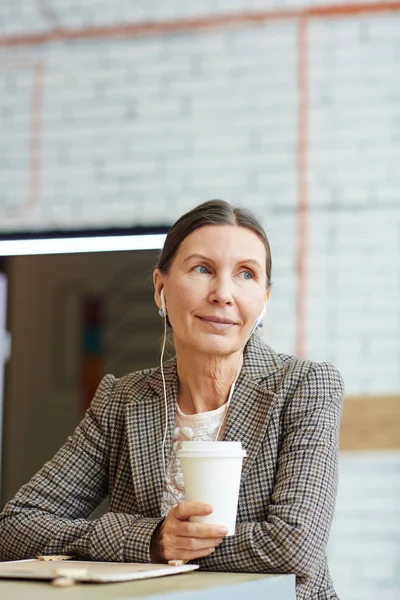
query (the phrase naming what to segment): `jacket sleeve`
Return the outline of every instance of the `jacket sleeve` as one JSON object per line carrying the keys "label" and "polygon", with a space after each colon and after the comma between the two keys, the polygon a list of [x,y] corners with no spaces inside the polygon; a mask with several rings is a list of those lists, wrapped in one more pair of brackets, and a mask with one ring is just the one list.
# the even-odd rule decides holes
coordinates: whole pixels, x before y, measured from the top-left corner
{"label": "jacket sleeve", "polygon": [[324,556],[335,505],[338,473],[338,441],[344,386],[340,373],[329,363],[314,363],[285,408],[282,417],[282,444],[279,454],[274,488],[265,521],[236,524],[236,534],[226,538],[213,554],[198,561],[202,569],[213,570],[272,573],[291,573],[307,578],[313,573]]}
{"label": "jacket sleeve", "polygon": [[107,374],[103,379],[85,416],[73,434],[57,453],[16,495],[5,507],[0,516],[0,560],[16,560],[35,557],[40,554],[72,554],[80,558],[105,561],[150,562],[150,538],[160,520],[137,515],[109,512],[96,520],[88,520],[89,516],[108,493],[108,472],[110,427],[115,419],[115,404],[112,400],[115,378]]}

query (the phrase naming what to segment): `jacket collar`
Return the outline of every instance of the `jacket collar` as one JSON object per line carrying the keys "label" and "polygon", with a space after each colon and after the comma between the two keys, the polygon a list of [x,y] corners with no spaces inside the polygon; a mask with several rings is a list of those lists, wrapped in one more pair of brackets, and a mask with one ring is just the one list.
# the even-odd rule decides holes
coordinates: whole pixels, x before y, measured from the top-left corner
{"label": "jacket collar", "polygon": [[[248,342],[244,351],[243,363],[240,375],[238,381],[244,378],[248,381],[250,379],[256,382],[264,381],[263,388],[274,392],[274,380],[271,376],[277,372],[282,366],[282,361],[277,353],[259,338],[253,335]],[[164,374],[167,390],[175,391],[175,401],[178,388],[177,366],[175,358],[168,360],[164,365]],[[163,382],[160,368],[156,368],[151,370],[147,381],[150,387],[159,395],[163,395]],[[169,399],[173,400],[173,394],[168,394]]]}

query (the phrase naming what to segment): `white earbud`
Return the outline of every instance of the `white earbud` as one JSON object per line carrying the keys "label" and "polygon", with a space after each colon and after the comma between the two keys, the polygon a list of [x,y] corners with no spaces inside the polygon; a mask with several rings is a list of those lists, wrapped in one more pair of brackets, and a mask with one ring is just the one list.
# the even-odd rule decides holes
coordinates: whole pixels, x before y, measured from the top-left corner
{"label": "white earbud", "polygon": [[159,315],[164,318],[167,316],[167,312],[165,302],[163,288],[160,293],[161,304],[161,308],[159,310]]}
{"label": "white earbud", "polygon": [[267,308],[267,304],[265,303],[263,308],[261,312],[258,316],[254,325],[253,329],[252,329],[250,334],[249,337],[255,332],[255,330],[262,327],[262,320]]}
{"label": "white earbud", "polygon": [[262,320],[266,312],[267,308],[267,304],[265,303],[263,308],[260,314],[257,319],[256,323],[256,327],[260,327],[260,324],[262,327]]}

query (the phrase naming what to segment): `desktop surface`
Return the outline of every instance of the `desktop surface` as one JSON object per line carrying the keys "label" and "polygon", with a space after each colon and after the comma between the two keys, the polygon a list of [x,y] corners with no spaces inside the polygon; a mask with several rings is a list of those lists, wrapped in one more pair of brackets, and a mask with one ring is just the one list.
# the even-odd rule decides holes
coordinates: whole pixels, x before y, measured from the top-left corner
{"label": "desktop surface", "polygon": [[131,581],[122,583],[76,584],[67,588],[56,588],[49,582],[38,581],[0,580],[0,600],[19,600],[24,597],[30,600],[48,600],[56,598],[62,600],[127,600],[131,598],[147,598],[153,600],[225,600],[237,600],[251,597],[252,600],[295,600],[295,575],[274,575],[243,573],[200,572],[194,572],[144,580]]}

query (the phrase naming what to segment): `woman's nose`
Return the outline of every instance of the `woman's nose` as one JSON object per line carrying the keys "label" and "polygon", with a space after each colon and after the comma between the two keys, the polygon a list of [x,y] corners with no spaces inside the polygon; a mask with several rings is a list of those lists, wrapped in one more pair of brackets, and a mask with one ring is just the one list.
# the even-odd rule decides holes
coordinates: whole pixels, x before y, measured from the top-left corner
{"label": "woman's nose", "polygon": [[212,284],[212,288],[210,293],[209,300],[214,303],[223,304],[233,304],[233,296],[232,292],[231,283],[229,279],[223,278],[215,278]]}

